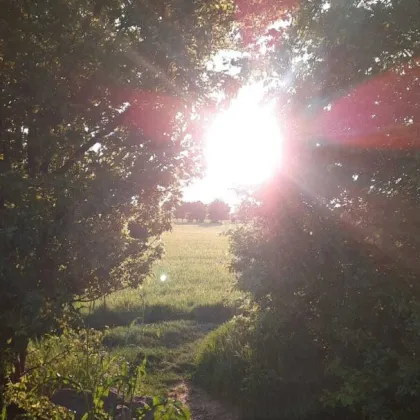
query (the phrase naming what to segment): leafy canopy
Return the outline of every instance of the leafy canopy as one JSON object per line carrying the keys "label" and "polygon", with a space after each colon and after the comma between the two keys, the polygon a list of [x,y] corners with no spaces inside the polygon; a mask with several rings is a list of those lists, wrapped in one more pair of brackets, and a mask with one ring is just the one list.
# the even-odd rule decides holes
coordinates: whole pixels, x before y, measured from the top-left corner
{"label": "leafy canopy", "polygon": [[[420,290],[418,285],[420,245],[419,239],[419,167],[420,33],[419,6],[417,1],[308,1],[296,2],[289,10],[290,24],[270,33],[270,47],[265,61],[250,62],[255,78],[262,67],[266,71],[268,96],[278,97],[278,110],[285,135],[284,165],[281,172],[246,200],[238,214],[241,222],[231,236],[234,259],[232,267],[238,275],[238,286],[251,294],[257,306],[254,337],[250,342],[254,356],[244,375],[243,387],[249,394],[247,410],[253,405],[256,418],[311,418],[338,418],[400,419],[416,418],[420,410],[418,403],[419,388],[416,381],[420,367],[417,360]],[[257,390],[262,388],[266,391],[262,397]]]}
{"label": "leafy canopy", "polygon": [[25,348],[29,338],[51,331],[63,310],[77,300],[91,300],[123,287],[139,285],[148,273],[152,264],[161,254],[161,247],[154,239],[170,227],[171,212],[178,197],[179,185],[195,173],[197,161],[197,130],[191,130],[189,109],[206,104],[207,94],[214,81],[210,74],[203,78],[204,66],[216,47],[223,46],[231,23],[232,4],[224,0],[210,3],[203,1],[128,1],[122,0],[14,1],[4,0],[1,6],[3,13],[0,28],[0,54],[2,66],[0,77],[1,132],[0,163],[0,351],[19,352]]}

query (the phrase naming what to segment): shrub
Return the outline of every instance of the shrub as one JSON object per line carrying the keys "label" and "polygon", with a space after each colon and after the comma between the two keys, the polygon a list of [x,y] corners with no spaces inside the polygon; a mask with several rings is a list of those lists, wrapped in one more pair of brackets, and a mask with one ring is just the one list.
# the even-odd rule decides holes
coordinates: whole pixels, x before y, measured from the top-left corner
{"label": "shrub", "polygon": [[254,355],[245,385],[252,395],[263,392],[258,402],[267,410],[265,417],[274,417],[281,411],[281,418],[313,418],[315,413],[325,415],[325,406],[336,415],[358,418],[378,419],[411,418],[420,412],[418,397],[420,390],[417,373],[420,368],[415,355],[419,353],[418,328],[420,291],[416,273],[402,261],[386,254],[372,241],[360,241],[342,220],[302,193],[297,186],[283,178],[278,180],[279,188],[272,184],[268,195],[255,206],[253,220],[238,227],[231,235],[232,247],[235,257],[232,267],[238,273],[238,287],[251,294],[260,307],[254,338],[250,343]]}
{"label": "shrub", "polygon": [[[4,398],[9,407],[13,406],[30,418],[45,419],[68,419],[73,418],[68,410],[52,403],[51,398],[60,388],[71,396],[64,401],[75,405],[74,399],[79,398],[78,406],[88,410],[85,414],[78,412],[78,417],[87,420],[110,420],[115,413],[107,411],[112,407],[105,408],[104,402],[110,399],[112,394],[120,400],[119,405],[128,407],[133,406],[142,390],[142,380],[146,374],[146,359],[138,365],[130,365],[121,357],[111,357],[102,344],[105,333],[92,330],[82,330],[78,332],[66,329],[61,336],[50,336],[38,342],[32,342],[29,349],[28,370],[17,383],[8,383]],[[149,399],[141,410],[131,411],[133,418],[144,418],[146,412],[152,411],[155,420],[188,420],[190,416],[187,408],[177,401],[155,397]],[[1,418],[6,420],[7,413],[4,409]]]}
{"label": "shrub", "polygon": [[[202,386],[211,392],[228,398],[239,406],[242,419],[282,419],[325,418],[329,414],[319,403],[320,392],[319,385],[323,381],[322,360],[307,334],[289,333],[291,325],[283,324],[275,312],[261,312],[252,314],[247,318],[241,317],[227,323],[211,333],[205,340],[198,353],[195,380]],[[299,327],[297,321],[293,327]]]}
{"label": "shrub", "polygon": [[251,351],[249,345],[249,320],[242,318],[236,318],[224,324],[209,334],[202,343],[197,352],[196,365],[195,381],[203,387],[220,395],[228,397],[236,401],[239,401],[242,389],[242,383],[249,365],[251,357]]}

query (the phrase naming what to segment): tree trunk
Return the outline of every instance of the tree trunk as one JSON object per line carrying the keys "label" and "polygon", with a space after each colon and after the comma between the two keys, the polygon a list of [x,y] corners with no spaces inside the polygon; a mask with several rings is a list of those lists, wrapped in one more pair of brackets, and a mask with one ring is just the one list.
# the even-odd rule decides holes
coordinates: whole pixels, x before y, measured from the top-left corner
{"label": "tree trunk", "polygon": [[27,352],[28,342],[27,340],[21,350],[15,353],[13,363],[14,370],[10,377],[10,379],[13,383],[17,383],[21,378],[25,371]]}

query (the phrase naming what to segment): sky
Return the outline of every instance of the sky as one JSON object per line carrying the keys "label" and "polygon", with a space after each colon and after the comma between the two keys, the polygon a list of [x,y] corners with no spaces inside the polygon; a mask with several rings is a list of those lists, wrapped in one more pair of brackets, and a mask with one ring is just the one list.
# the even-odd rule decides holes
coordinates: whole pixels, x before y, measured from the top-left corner
{"label": "sky", "polygon": [[201,201],[205,203],[209,203],[215,199],[219,199],[224,201],[234,206],[238,201],[238,199],[234,190],[234,186],[215,184],[212,179],[206,176],[202,179],[196,180],[189,186],[184,189],[183,197],[185,201]]}
{"label": "sky", "polygon": [[[274,114],[274,103],[260,106],[265,93],[262,83],[253,83],[240,89],[238,94],[227,111],[216,116],[215,121],[206,136],[204,153],[207,165],[207,169],[203,179],[196,180],[183,191],[185,201],[200,201],[208,203],[216,199],[221,199],[233,206],[240,201],[235,191],[238,187],[242,189],[262,182],[269,177],[281,159],[281,151],[282,133]],[[213,57],[207,64],[208,71],[225,72],[234,77],[241,72],[241,68],[232,64],[231,59],[242,57],[249,54],[232,50],[222,50]],[[270,22],[269,28],[278,26],[283,27],[290,23],[281,20],[274,22]]]}
{"label": "sky", "polygon": [[262,183],[270,177],[281,162],[282,152],[282,134],[275,111],[275,102],[267,103],[262,103],[265,93],[265,89],[262,83],[253,83],[241,88],[227,110],[221,110],[217,115],[205,134],[204,156],[206,161],[206,171],[203,178],[195,181],[184,190],[184,200],[210,202],[216,199],[221,199],[232,205],[239,201],[235,191],[239,189],[249,188]]}

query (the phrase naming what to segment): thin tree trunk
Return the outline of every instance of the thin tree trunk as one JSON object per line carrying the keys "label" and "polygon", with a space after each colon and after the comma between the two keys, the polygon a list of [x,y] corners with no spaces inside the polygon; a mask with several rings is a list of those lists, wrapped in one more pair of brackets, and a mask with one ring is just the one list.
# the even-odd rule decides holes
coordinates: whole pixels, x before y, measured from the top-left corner
{"label": "thin tree trunk", "polygon": [[18,383],[22,376],[25,371],[27,352],[27,350],[29,342],[26,339],[25,342],[22,347],[19,351],[15,353],[15,358],[14,356],[13,364],[14,370],[10,377],[11,381],[14,383]]}

